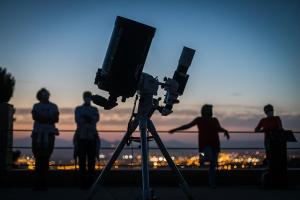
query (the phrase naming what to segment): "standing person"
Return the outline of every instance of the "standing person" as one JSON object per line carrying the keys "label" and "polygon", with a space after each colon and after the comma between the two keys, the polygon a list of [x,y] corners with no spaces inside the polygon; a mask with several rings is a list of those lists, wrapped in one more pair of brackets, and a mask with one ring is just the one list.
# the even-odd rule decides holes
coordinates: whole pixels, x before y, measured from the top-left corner
{"label": "standing person", "polygon": [[[99,120],[99,113],[97,108],[91,105],[91,101],[92,93],[88,91],[83,93],[83,98],[84,102],[83,105],[76,107],[75,112],[75,119],[77,127],[74,137],[75,157],[79,156],[79,168],[81,187],[85,189],[89,187],[93,183],[93,179],[95,168],[96,159],[99,155],[100,141],[97,130],[97,123]],[[86,164],[86,162],[88,163],[87,167]],[[86,166],[88,169],[87,171]]]}
{"label": "standing person", "polygon": [[32,117],[34,121],[34,125],[31,137],[32,137],[32,149],[35,159],[35,173],[36,177],[35,188],[37,190],[47,190],[47,175],[49,168],[49,160],[51,155],[53,151],[54,146],[55,136],[59,135],[58,129],[54,126],[59,120],[59,114],[58,107],[53,103],[49,101],[50,94],[48,90],[42,87],[37,93],[36,97],[39,103],[34,104],[32,111]]}
{"label": "standing person", "polygon": [[264,112],[266,115],[266,117],[260,120],[260,121],[255,129],[255,132],[264,132],[264,142],[267,162],[268,164],[268,168],[267,172],[263,176],[262,180],[263,184],[263,187],[287,187],[287,149],[286,138],[285,138],[280,117],[274,115],[274,109],[272,105],[268,104],[268,105],[264,106]]}
{"label": "standing person", "polygon": [[210,187],[215,188],[216,186],[215,178],[216,174],[216,169],[218,162],[218,155],[220,151],[220,142],[218,133],[223,131],[227,139],[231,138],[230,137],[228,131],[221,127],[219,123],[218,119],[213,117],[213,109],[212,111],[213,106],[207,104],[202,107],[201,112],[202,117],[196,117],[192,122],[171,130],[168,132],[173,133],[182,130],[188,129],[196,125],[197,125],[198,129],[199,154],[200,166],[203,166],[205,161],[210,161],[209,172],[209,183]]}

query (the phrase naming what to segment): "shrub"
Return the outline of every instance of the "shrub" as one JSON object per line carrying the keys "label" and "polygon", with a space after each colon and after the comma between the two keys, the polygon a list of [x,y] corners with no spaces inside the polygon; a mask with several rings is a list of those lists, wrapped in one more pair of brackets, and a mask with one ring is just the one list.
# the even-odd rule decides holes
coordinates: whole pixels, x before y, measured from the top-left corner
{"label": "shrub", "polygon": [[0,67],[0,103],[5,103],[9,102],[9,101],[13,95],[13,93],[15,85],[15,80],[13,76],[9,73],[7,73],[5,68]]}

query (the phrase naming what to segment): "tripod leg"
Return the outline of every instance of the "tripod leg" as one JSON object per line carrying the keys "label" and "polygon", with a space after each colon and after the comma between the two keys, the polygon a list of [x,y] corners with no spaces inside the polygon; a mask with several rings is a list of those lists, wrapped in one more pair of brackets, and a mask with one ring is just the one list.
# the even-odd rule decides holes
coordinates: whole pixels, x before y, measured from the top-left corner
{"label": "tripod leg", "polygon": [[148,155],[148,150],[147,131],[147,119],[143,118],[140,121],[139,128],[140,126],[141,141],[141,145],[142,163],[142,173],[143,191],[143,200],[149,200],[150,198],[150,193],[149,178],[149,174]]}
{"label": "tripod leg", "polygon": [[96,180],[92,186],[89,192],[88,197],[89,200],[93,198],[97,184],[99,184],[101,185],[105,177],[106,176],[121,152],[131,135],[134,131],[138,124],[134,124],[135,128],[134,127],[130,130],[127,131],[119,144],[113,154],[106,166],[102,169],[101,173]]}
{"label": "tripod leg", "polygon": [[189,200],[194,200],[194,197],[192,196],[188,185],[181,173],[173,161],[167,150],[158,134],[154,125],[152,121],[150,120],[148,120],[148,129],[152,135],[162,153],[168,163],[168,164],[171,169],[175,174],[177,178],[179,185],[184,192],[186,196]]}

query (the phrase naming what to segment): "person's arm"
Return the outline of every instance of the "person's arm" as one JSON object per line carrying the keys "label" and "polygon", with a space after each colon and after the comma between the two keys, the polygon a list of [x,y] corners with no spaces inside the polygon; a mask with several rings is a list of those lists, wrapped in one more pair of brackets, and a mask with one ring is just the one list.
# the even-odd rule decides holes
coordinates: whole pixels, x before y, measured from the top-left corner
{"label": "person's arm", "polygon": [[59,121],[59,112],[57,111],[54,116],[54,120],[53,121],[54,123],[58,123]]}
{"label": "person's arm", "polygon": [[93,107],[91,107],[90,110],[83,115],[82,116],[83,122],[81,122],[87,125],[91,125],[96,126],[96,125],[99,120],[99,114],[97,108]]}
{"label": "person's arm", "polygon": [[97,108],[95,108],[94,111],[93,115],[92,118],[93,116],[92,123],[95,124],[99,121],[99,112]]}
{"label": "person's arm", "polygon": [[32,119],[37,122],[42,123],[48,122],[47,121],[47,120],[43,114],[41,113],[37,107],[38,107],[36,103],[33,107],[32,112]]}
{"label": "person's arm", "polygon": [[34,104],[32,111],[31,110],[32,115],[32,119],[35,121],[39,121],[39,117],[38,113],[36,109],[36,107]]}
{"label": "person's arm", "polygon": [[75,112],[75,121],[77,125],[81,125],[83,122],[80,111],[79,107],[76,107]]}
{"label": "person's arm", "polygon": [[278,125],[279,130],[284,130],[282,125],[282,121],[281,121],[280,117],[277,117]]}
{"label": "person's arm", "polygon": [[168,132],[172,134],[172,133],[182,130],[188,129],[192,127],[197,124],[198,118],[195,119],[191,122],[182,126],[175,128],[176,129],[172,129]]}
{"label": "person's arm", "polygon": [[227,130],[223,128],[222,128],[221,132],[224,132],[224,135],[229,141],[230,137],[228,130]]}
{"label": "person's arm", "polygon": [[230,139],[230,136],[228,130],[227,130],[221,126],[218,120],[219,119],[216,119],[218,128],[218,132],[223,132],[225,137],[228,139]]}
{"label": "person's arm", "polygon": [[51,119],[51,122],[54,124],[59,122],[59,111],[57,106],[55,104],[54,109],[55,110]]}
{"label": "person's arm", "polygon": [[262,120],[260,120],[260,121],[256,127],[254,131],[255,132],[262,132],[263,131]]}

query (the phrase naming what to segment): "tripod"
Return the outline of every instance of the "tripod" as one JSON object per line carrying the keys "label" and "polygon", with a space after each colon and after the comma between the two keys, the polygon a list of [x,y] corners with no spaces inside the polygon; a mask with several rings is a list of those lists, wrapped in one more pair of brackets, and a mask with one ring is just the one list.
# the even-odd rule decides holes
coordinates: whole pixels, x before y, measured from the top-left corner
{"label": "tripod", "polygon": [[154,99],[152,94],[141,94],[139,104],[138,113],[134,114],[136,103],[138,96],[136,97],[131,117],[129,121],[127,131],[123,137],[121,141],[114,152],[111,158],[98,177],[92,186],[89,194],[88,199],[92,199],[94,195],[96,188],[97,184],[101,185],[111,169],[114,163],[120,154],[125,145],[131,140],[131,136],[137,127],[139,125],[140,133],[141,152],[142,158],[142,187],[143,191],[142,195],[144,200],[152,200],[150,189],[149,178],[149,169],[148,160],[149,156],[148,141],[147,133],[150,132],[154,140],[157,144],[159,148],[166,160],[169,166],[173,172],[176,176],[178,184],[186,195],[187,199],[192,200],[194,199],[190,192],[188,185],[177,167],[173,161],[171,157],[158,134],[154,125],[151,119],[150,119],[155,110],[158,109],[159,111],[159,106],[153,104],[153,100],[159,101]]}

